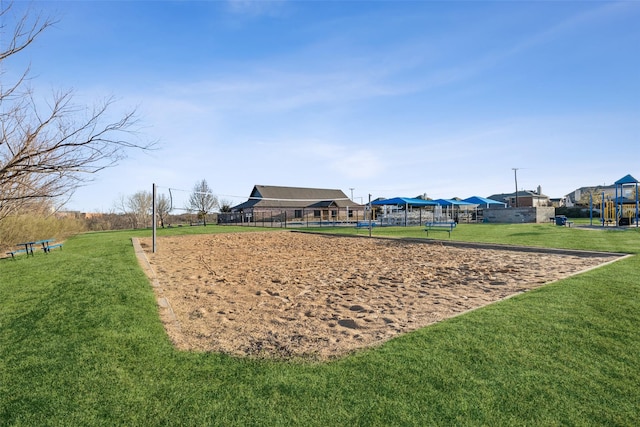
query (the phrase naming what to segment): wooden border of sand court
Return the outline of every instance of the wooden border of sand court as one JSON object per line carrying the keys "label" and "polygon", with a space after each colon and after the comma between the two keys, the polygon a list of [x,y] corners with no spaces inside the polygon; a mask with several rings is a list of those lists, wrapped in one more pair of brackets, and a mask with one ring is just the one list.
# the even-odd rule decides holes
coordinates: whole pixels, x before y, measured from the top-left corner
{"label": "wooden border of sand court", "polygon": [[160,309],[164,313],[160,313],[160,319],[168,319],[167,327],[174,329],[174,332],[181,333],[181,327],[176,315],[167,297],[165,297],[163,289],[155,272],[149,261],[143,248],[142,247],[138,238],[131,238],[135,253],[140,265],[151,283],[151,284],[155,291],[157,303]]}

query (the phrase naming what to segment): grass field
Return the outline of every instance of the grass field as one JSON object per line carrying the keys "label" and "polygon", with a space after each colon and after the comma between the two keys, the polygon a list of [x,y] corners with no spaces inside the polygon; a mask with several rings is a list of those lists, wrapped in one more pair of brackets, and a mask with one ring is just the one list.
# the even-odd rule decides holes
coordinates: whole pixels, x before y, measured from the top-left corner
{"label": "grass field", "polygon": [[[0,426],[102,426],[303,425],[307,426],[472,425],[640,425],[640,280],[640,232],[557,227],[550,224],[521,224],[517,225],[461,224],[452,234],[452,239],[538,246],[628,252],[634,256],[394,339],[382,346],[327,363],[282,362],[240,359],[217,354],[174,351],[158,318],[154,294],[136,260],[130,240],[132,236],[150,236],[150,231],[87,233],[67,240],[63,250],[0,263]],[[375,229],[372,234],[399,237],[426,237],[420,228]],[[162,230],[158,234],[225,232],[239,229],[212,226]],[[356,234],[355,229],[329,230],[323,230]]]}

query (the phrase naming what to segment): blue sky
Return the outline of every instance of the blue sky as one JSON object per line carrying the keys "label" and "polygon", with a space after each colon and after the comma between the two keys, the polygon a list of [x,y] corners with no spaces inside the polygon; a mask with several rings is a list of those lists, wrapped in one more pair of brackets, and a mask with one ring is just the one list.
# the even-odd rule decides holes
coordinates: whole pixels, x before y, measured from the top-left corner
{"label": "blue sky", "polygon": [[90,103],[110,95],[118,99],[114,113],[137,107],[144,137],[159,142],[159,149],[151,153],[133,152],[116,167],[100,173],[91,184],[77,191],[67,207],[84,211],[110,211],[119,198],[158,185],[160,192],[173,187],[176,207],[197,181],[205,178],[218,197],[235,203],[245,200],[255,184],[342,189],[358,201],[373,197],[415,196],[424,193],[433,198],[483,196],[516,190],[513,168],[517,168],[518,189],[542,187],[543,194],[558,198],[583,185],[611,184],[628,173],[640,179],[640,2],[512,1],[291,1],[257,2],[237,1],[94,1],[34,2],[30,6],[60,20],[13,64],[30,61],[35,92],[46,96],[56,89],[74,89],[77,101]]}

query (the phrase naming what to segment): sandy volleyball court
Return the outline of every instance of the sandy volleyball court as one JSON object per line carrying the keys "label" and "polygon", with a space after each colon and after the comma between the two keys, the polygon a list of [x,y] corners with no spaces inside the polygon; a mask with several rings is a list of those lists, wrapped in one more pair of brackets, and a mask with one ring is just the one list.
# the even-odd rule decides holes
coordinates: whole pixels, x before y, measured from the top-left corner
{"label": "sandy volleyball court", "polygon": [[456,247],[386,239],[342,237],[284,232],[255,232],[158,238],[156,254],[151,253],[151,239],[141,239],[140,243],[148,260],[147,270],[153,280],[163,322],[172,341],[179,349],[222,352],[241,356],[332,358],[360,348],[375,345],[401,334],[613,260],[611,256],[581,256]]}

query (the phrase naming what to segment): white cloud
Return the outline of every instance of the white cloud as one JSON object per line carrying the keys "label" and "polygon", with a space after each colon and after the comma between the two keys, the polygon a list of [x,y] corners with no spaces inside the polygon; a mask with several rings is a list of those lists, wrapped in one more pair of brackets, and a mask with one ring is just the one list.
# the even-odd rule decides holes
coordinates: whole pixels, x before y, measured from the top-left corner
{"label": "white cloud", "polygon": [[284,0],[227,0],[227,2],[229,9],[232,13],[254,17],[261,16],[273,16],[279,14],[286,1]]}
{"label": "white cloud", "polygon": [[382,173],[387,169],[382,160],[372,151],[367,149],[327,144],[313,146],[309,148],[309,156],[326,164],[328,170],[337,173],[340,178],[345,181],[370,179]]}

